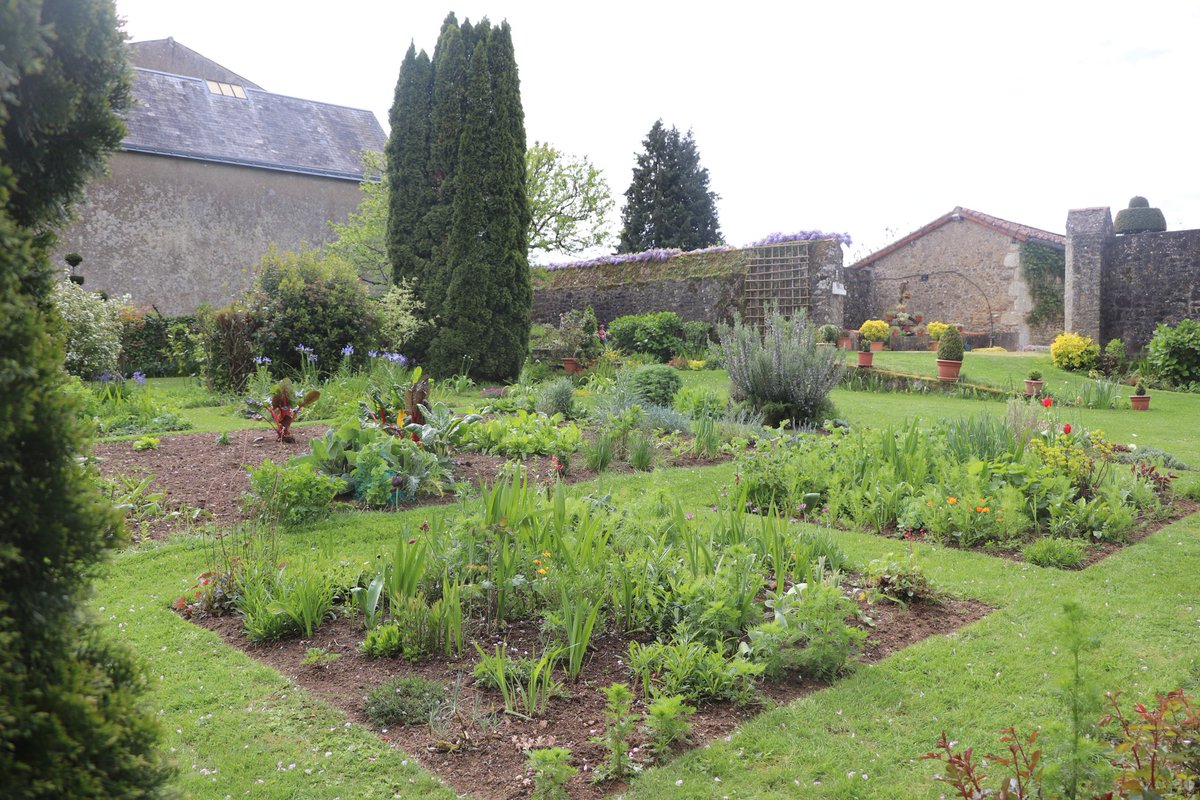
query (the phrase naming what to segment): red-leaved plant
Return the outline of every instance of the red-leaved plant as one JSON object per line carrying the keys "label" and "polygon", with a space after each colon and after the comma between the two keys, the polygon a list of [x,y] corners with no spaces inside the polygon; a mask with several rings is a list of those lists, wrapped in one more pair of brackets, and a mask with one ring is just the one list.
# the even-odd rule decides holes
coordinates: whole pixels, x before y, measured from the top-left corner
{"label": "red-leaved plant", "polygon": [[316,401],[320,396],[319,390],[310,390],[301,398],[297,398],[289,380],[285,378],[276,385],[271,396],[263,404],[264,410],[268,412],[278,440],[283,443],[295,441],[290,433],[290,427],[299,417],[301,410]]}

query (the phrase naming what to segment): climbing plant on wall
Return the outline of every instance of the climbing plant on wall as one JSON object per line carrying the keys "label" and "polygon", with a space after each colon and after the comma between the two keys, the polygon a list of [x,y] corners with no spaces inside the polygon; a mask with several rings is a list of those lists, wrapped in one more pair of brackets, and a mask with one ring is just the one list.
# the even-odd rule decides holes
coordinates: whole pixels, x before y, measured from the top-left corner
{"label": "climbing plant on wall", "polygon": [[1029,289],[1033,302],[1033,307],[1026,316],[1026,321],[1032,325],[1040,325],[1062,320],[1064,311],[1064,292],[1065,258],[1064,252],[1044,245],[1028,242],[1021,245],[1020,256],[1022,275]]}

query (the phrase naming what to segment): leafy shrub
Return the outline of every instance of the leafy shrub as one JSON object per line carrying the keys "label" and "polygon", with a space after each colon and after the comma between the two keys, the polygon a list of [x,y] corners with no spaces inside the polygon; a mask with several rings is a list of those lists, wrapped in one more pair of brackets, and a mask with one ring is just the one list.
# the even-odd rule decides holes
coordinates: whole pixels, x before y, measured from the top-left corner
{"label": "leafy shrub", "polygon": [[119,369],[126,374],[139,372],[149,377],[158,377],[193,374],[198,372],[198,364],[193,357],[191,342],[181,342],[181,348],[177,350],[176,345],[180,337],[193,338],[194,316],[165,317],[151,308],[126,305],[118,310],[121,346]]}
{"label": "leafy shrub", "polygon": [[690,357],[701,356],[707,349],[711,341],[713,326],[706,322],[698,320],[684,322],[682,336],[684,345],[681,351]]}
{"label": "leafy shrub", "polygon": [[384,726],[397,724],[406,726],[426,724],[430,718],[446,701],[445,687],[436,681],[417,676],[404,676],[391,679],[376,687],[368,693],[363,709],[370,720],[377,725]]}
{"label": "leafy shrub", "polygon": [[1086,555],[1086,546],[1078,540],[1053,537],[1040,537],[1022,547],[1022,553],[1026,561],[1037,566],[1064,569],[1070,569],[1079,566],[1083,561]]}
{"label": "leafy shrub", "polygon": [[603,348],[598,332],[599,326],[593,308],[589,305],[584,310],[574,309],[561,315],[559,326],[551,340],[551,347],[561,358],[576,358],[588,362],[598,357]]}
{"label": "leafy shrub", "polygon": [[210,389],[243,392],[249,378],[255,371],[254,335],[261,325],[261,320],[255,312],[238,304],[234,304],[216,311],[202,311],[197,314],[204,354],[203,375]]}
{"label": "leafy shrub", "polygon": [[400,351],[428,326],[421,313],[424,309],[424,304],[417,298],[410,284],[403,280],[388,289],[376,303],[375,309],[378,314],[381,342],[384,347],[394,351]]}
{"label": "leafy shrub", "polygon": [[961,361],[963,358],[963,344],[961,336],[956,326],[950,326],[942,335],[939,341],[937,353],[937,359],[942,360]]}
{"label": "leafy shrub", "polygon": [[251,488],[249,504],[265,519],[288,525],[295,525],[319,520],[328,516],[333,498],[346,488],[342,479],[320,474],[309,464],[290,464],[283,467],[265,458],[257,468],[249,468]]}
{"label": "leafy shrub", "polygon": [[538,393],[537,407],[540,412],[548,415],[559,414],[566,418],[574,417],[574,400],[575,384],[568,378],[564,377],[553,381],[543,386]]}
{"label": "leafy shrub", "polygon": [[1094,368],[1100,352],[1099,346],[1091,338],[1074,333],[1064,332],[1055,338],[1051,345],[1051,355],[1053,364],[1062,369],[1073,371],[1087,371]]}
{"label": "leafy shrub", "polygon": [[627,354],[640,353],[647,353],[653,356],[660,362],[665,362],[684,348],[684,323],[676,313],[670,311],[622,316],[615,319],[608,326],[609,339],[613,346]]}
{"label": "leafy shrub", "polygon": [[774,311],[767,316],[762,332],[736,318],[733,326],[722,325],[719,330],[726,368],[729,373],[731,399],[736,402],[744,400],[768,417],[767,424],[773,425],[786,418],[806,423],[829,415],[828,394],[837,383],[842,370],[841,358],[836,349],[817,347],[813,328],[801,312],[789,319]]}
{"label": "leafy shrub", "polygon": [[885,322],[881,320],[866,320],[860,327],[859,332],[861,337],[868,341],[885,341],[888,337],[890,330],[890,326]]}
{"label": "leafy shrub", "polygon": [[66,341],[66,368],[69,373],[87,379],[93,378],[103,373],[117,370],[121,349],[121,329],[115,304],[105,300],[100,294],[86,291],[80,286],[68,280],[55,284],[51,297],[63,325]]}
{"label": "leafy shrub", "polygon": [[372,506],[388,506],[411,501],[420,495],[436,495],[441,493],[449,477],[447,467],[436,454],[424,449],[406,437],[382,436],[364,444],[355,455],[352,477],[356,497]]}
{"label": "leafy shrub", "polygon": [[641,408],[641,413],[638,424],[641,429],[648,433],[658,432],[669,433],[689,433],[691,429],[691,420],[671,407],[654,405],[647,405]]}
{"label": "leafy shrub", "polygon": [[643,732],[648,736],[650,749],[656,761],[664,760],[676,745],[686,740],[691,733],[691,725],[686,718],[696,712],[695,707],[686,704],[682,696],[660,696],[649,703],[644,721]]}
{"label": "leafy shrub", "polygon": [[1161,323],[1156,326],[1154,334],[1148,347],[1148,359],[1153,373],[1160,379],[1173,386],[1183,388],[1200,381],[1200,320],[1184,319],[1174,327]]}
{"label": "leafy shrub", "polygon": [[355,363],[363,363],[368,350],[377,344],[379,333],[379,317],[353,267],[335,257],[322,257],[319,251],[311,249],[281,253],[272,246],[259,263],[251,305],[263,323],[255,334],[262,353],[269,358],[276,369],[287,367],[300,371],[303,355],[296,350],[300,344],[312,349],[318,370],[332,372],[341,361],[343,347],[353,344]]}
{"label": "leafy shrub", "polygon": [[827,344],[835,344],[841,336],[841,329],[836,325],[827,323],[819,327],[817,333],[818,341]]}
{"label": "leafy shrub", "polygon": [[671,406],[675,396],[682,386],[682,380],[675,369],[664,365],[648,365],[637,368],[634,372],[632,380],[634,392],[638,398],[646,404],[667,407]]}
{"label": "leafy shrub", "polygon": [[938,321],[933,321],[927,324],[926,330],[929,336],[936,341],[940,341],[941,338],[951,326],[949,324]]}

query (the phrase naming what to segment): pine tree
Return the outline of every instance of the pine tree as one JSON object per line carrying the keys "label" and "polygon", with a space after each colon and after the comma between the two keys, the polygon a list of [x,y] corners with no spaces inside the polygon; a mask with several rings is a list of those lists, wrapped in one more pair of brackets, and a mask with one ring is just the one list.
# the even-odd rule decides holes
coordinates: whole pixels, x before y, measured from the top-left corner
{"label": "pine tree", "polygon": [[124,46],[111,0],[14,0],[0,5],[0,170],[0,453],[0,796],[7,798],[155,797],[168,776],[155,749],[158,733],[152,716],[141,705],[144,676],[129,651],[103,636],[83,607],[94,567],[119,538],[120,521],[110,504],[103,503],[86,470],[76,461],[85,449],[87,436],[78,402],[65,385],[63,345],[46,299],[51,283],[47,250],[68,205],[119,142],[123,129],[117,112],[128,104]]}
{"label": "pine tree", "polygon": [[691,130],[683,137],[674,126],[668,132],[659,119],[643,141],[644,152],[638,155],[631,185],[625,193],[627,203],[622,213],[623,225],[619,247],[619,252],[637,252],[654,248],[698,249],[722,242],[715,204],[718,196],[709,189],[709,171],[701,166],[698,151]]}
{"label": "pine tree", "polygon": [[432,243],[423,224],[425,217],[434,203],[434,196],[428,175],[433,66],[424,50],[419,53],[411,43],[402,65],[390,114],[391,131],[385,150],[387,161],[389,196],[387,245],[389,259],[392,263],[394,280],[411,280],[418,283],[423,282],[432,250]]}

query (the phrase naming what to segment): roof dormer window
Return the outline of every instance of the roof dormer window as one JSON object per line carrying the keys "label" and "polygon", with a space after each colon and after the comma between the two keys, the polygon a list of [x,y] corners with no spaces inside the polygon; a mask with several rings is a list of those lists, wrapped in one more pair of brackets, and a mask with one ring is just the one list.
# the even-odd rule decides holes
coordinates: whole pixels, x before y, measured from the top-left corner
{"label": "roof dormer window", "polygon": [[241,99],[246,99],[246,94],[241,86],[210,80],[205,81],[211,93],[229,97],[233,97]]}

